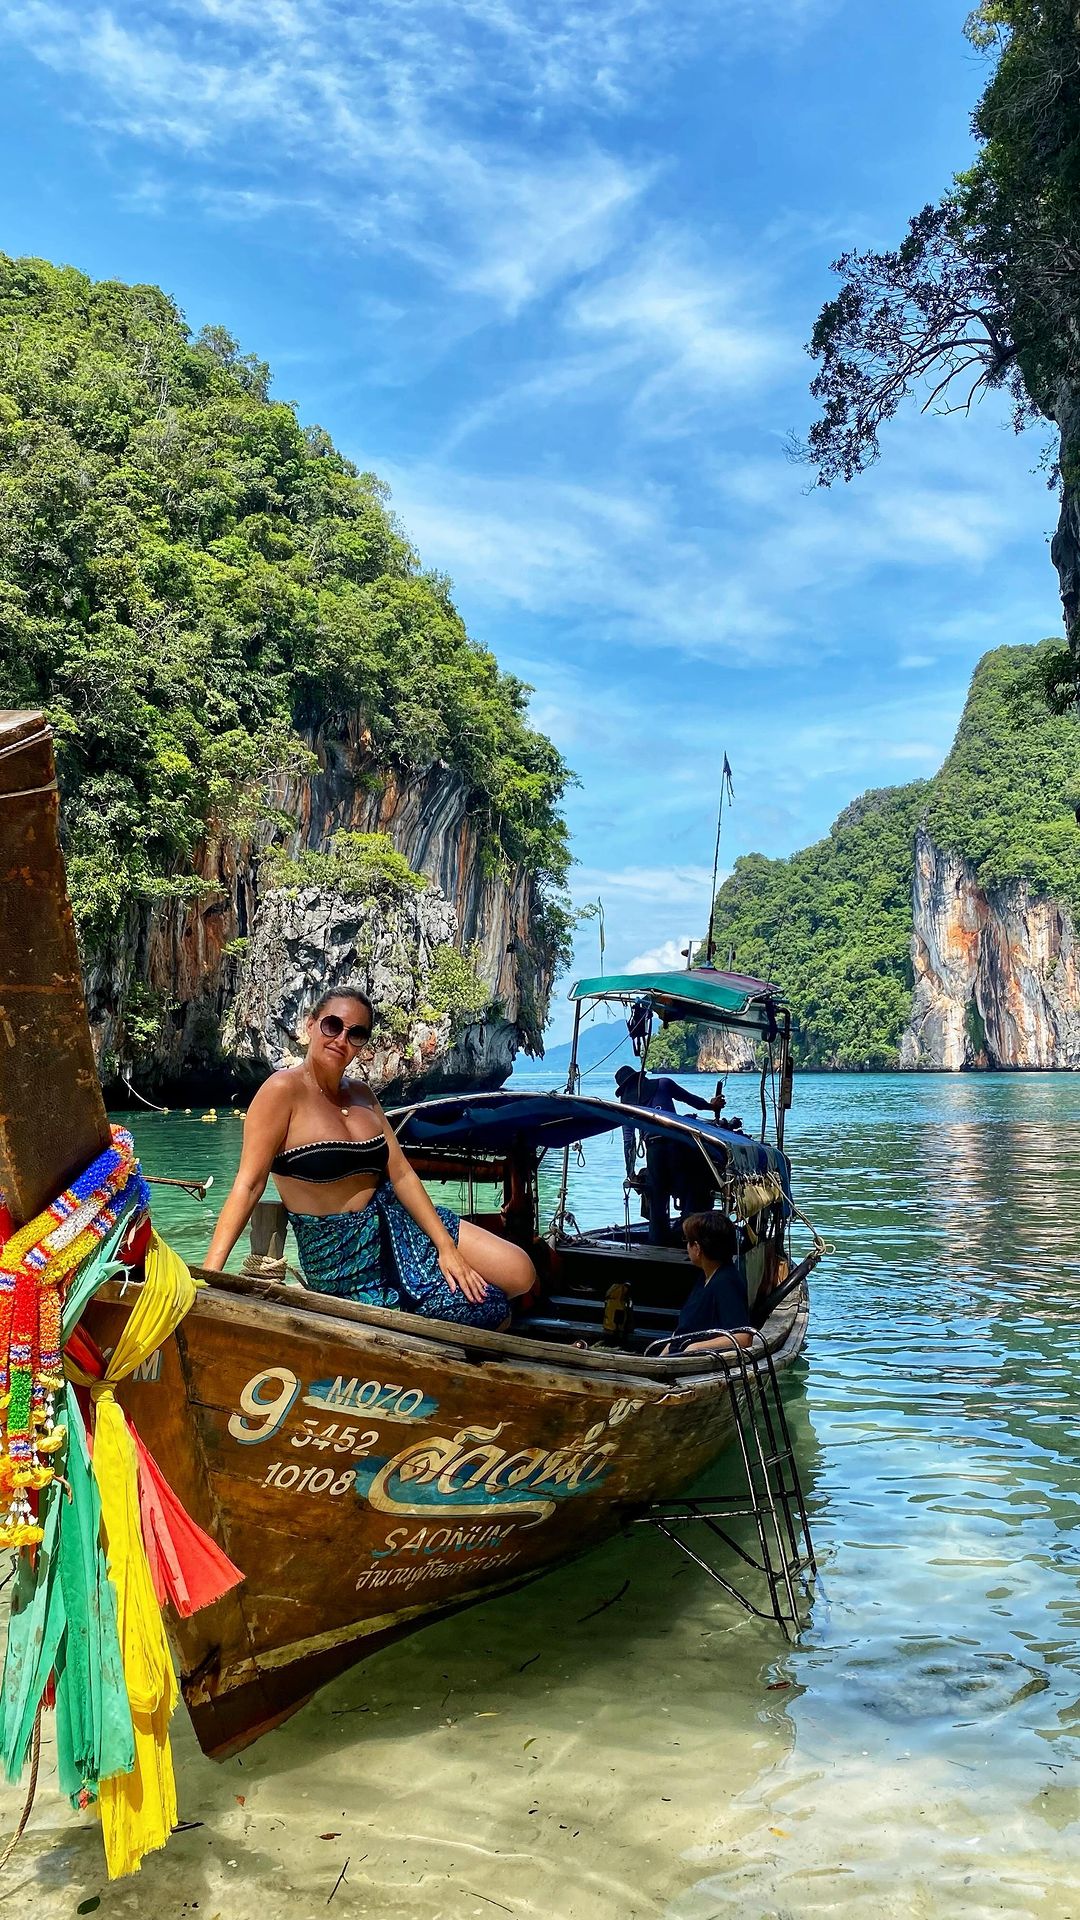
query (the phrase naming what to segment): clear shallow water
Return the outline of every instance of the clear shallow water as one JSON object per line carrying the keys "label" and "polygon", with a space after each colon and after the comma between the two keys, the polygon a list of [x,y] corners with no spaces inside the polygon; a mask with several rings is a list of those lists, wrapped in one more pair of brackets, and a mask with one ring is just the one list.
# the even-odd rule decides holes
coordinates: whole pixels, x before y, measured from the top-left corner
{"label": "clear shallow water", "polygon": [[[182,1818],[206,1823],[179,1836],[128,1888],[103,1888],[98,1844],[47,1790],[13,1882],[44,1912],[68,1913],[86,1892],[102,1892],[102,1913],[144,1912],[291,1916],[321,1910],[347,1857],[333,1912],[422,1920],[506,1911],[537,1916],[890,1916],[1080,1916],[1080,1812],[1076,1793],[1080,1710],[1080,1155],[1080,1077],[870,1077],[801,1078],[788,1134],[799,1202],[836,1249],[815,1275],[810,1343],[788,1400],[823,1575],[808,1632],[791,1651],[644,1529],[531,1587],[434,1627],[369,1662],[241,1759],[219,1768],[201,1758],[181,1712],[175,1722]],[[240,1123],[147,1115],[133,1122],[148,1172],[215,1173],[221,1198],[239,1152]],[[622,1160],[617,1139],[590,1144],[571,1193],[581,1224],[620,1217]],[[159,1188],[158,1224],[190,1259],[205,1251],[213,1211]],[[733,1081],[735,1111],[755,1113],[752,1085]]]}

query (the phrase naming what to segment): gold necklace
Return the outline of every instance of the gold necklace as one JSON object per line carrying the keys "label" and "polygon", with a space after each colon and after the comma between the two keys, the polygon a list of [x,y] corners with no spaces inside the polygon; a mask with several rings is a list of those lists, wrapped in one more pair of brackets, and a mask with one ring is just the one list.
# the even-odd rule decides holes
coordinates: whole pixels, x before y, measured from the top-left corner
{"label": "gold necklace", "polygon": [[[314,1083],[316,1090],[333,1104],[338,1105],[340,1094],[335,1096],[327,1092],[318,1081],[316,1076],[312,1073],[311,1077]],[[340,1106],[339,1110],[343,1116],[347,1116],[349,1109],[348,1101],[345,1106]]]}

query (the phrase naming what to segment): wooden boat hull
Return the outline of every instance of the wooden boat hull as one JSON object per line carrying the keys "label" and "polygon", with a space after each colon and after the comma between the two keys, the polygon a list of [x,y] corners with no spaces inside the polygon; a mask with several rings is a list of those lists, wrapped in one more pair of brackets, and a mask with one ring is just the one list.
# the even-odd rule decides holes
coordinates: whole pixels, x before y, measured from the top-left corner
{"label": "wooden boat hull", "polygon": [[[525,1581],[606,1538],[633,1511],[685,1489],[719,1456],[733,1433],[731,1399],[723,1373],[693,1360],[655,1362],[620,1353],[581,1352],[522,1338],[447,1327],[273,1286],[216,1276],[173,1338],[121,1392],[128,1413],[190,1513],[216,1537],[245,1575],[244,1583],[211,1608],[172,1625],[185,1699],[203,1751],[224,1758],[287,1716],[323,1684],[387,1642],[443,1614]],[[779,1371],[799,1354],[807,1322],[803,1292],[780,1306],[764,1330]],[[128,1308],[116,1291],[101,1294],[85,1315],[89,1331],[105,1348],[114,1345]]]}

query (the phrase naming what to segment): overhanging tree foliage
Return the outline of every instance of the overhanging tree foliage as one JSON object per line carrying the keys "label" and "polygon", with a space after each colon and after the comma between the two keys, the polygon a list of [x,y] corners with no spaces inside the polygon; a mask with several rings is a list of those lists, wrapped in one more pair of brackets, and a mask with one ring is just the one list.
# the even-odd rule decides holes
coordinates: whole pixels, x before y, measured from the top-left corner
{"label": "overhanging tree foliage", "polygon": [[1071,656],[1048,668],[1050,689],[1074,697],[1080,675],[1080,17],[1074,0],[984,0],[966,24],[969,38],[994,64],[972,120],[979,148],[974,166],[956,177],[939,203],[916,214],[901,245],[891,252],[847,252],[834,265],[844,284],[819,314],[808,350],[821,365],[811,389],[821,408],[804,449],[822,485],[851,478],[878,458],[880,428],[910,399],[929,410],[967,410],[990,389],[1008,393],[1017,429],[1042,419],[1056,429],[1061,510],[1053,547]]}

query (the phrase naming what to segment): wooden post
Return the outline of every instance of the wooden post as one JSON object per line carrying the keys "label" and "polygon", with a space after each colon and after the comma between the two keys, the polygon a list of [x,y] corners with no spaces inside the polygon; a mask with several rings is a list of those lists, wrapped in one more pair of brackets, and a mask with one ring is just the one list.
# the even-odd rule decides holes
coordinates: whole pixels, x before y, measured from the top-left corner
{"label": "wooden post", "polygon": [[260,1201],[253,1211],[249,1230],[251,1253],[258,1258],[279,1261],[284,1259],[288,1222],[286,1209],[280,1203]]}
{"label": "wooden post", "polygon": [[50,730],[42,713],[0,711],[0,1188],[16,1226],[35,1216],[110,1144],[109,1129],[95,1066],[64,864],[58,837],[59,804]]}

